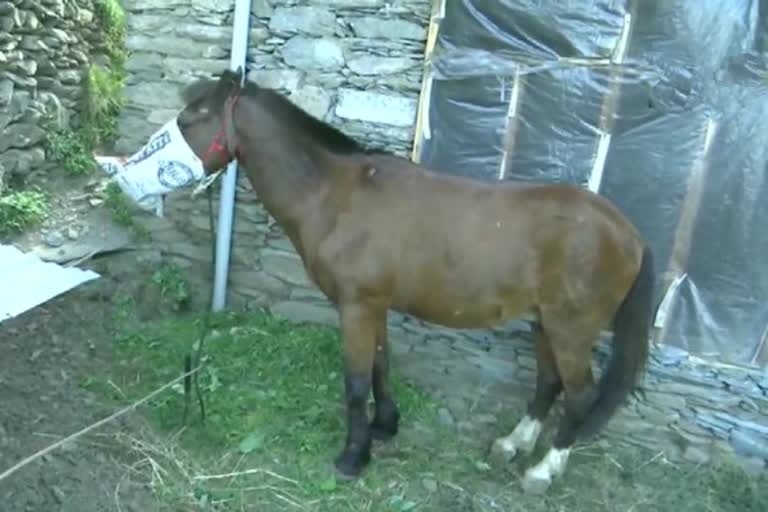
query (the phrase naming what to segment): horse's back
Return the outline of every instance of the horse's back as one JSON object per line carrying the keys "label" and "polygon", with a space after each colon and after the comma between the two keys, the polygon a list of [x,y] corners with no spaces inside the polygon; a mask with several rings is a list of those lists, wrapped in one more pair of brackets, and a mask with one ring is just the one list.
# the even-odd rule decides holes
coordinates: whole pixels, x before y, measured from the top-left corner
{"label": "horse's back", "polygon": [[432,172],[402,159],[377,155],[368,171],[361,173],[333,232],[324,245],[324,259],[342,279],[391,296],[394,307],[434,321],[451,325],[496,323],[528,312],[540,302],[592,300],[595,294],[621,295],[639,266],[643,244],[635,228],[609,201],[582,188],[560,184],[492,183]]}
{"label": "horse's back", "polygon": [[[606,198],[580,186],[566,184],[514,182],[493,182],[437,172],[404,159],[388,155],[377,155],[376,162],[382,171],[381,182],[389,184],[380,188],[387,201],[406,200],[410,197],[421,202],[424,210],[428,206],[434,211],[450,210],[459,216],[483,216],[490,221],[501,215],[505,222],[519,219],[550,226],[565,224],[559,221],[569,218],[578,221],[571,229],[578,229],[578,224],[595,223],[610,228],[612,236],[630,246],[628,250],[635,253],[643,244],[642,238],[636,228],[618,208]],[[454,215],[442,216],[446,221],[455,222]]]}

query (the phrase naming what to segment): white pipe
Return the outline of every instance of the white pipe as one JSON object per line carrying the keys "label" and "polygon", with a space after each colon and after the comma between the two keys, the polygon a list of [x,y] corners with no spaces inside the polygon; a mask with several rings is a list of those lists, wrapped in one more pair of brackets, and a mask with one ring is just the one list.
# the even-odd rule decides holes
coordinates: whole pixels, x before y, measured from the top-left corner
{"label": "white pipe", "polygon": [[[226,302],[227,281],[229,266],[237,177],[237,161],[233,160],[229,165],[222,179],[222,183],[219,208],[215,257],[215,269],[212,302],[212,310],[217,311],[223,310]],[[251,0],[235,0],[230,63],[230,69],[234,71],[241,67],[245,76],[250,23]]]}

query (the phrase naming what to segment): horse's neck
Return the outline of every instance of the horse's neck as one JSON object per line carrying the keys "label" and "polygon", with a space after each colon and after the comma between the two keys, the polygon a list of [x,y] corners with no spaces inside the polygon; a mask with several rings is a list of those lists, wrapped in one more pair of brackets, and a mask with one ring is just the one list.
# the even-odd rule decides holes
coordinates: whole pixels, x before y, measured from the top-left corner
{"label": "horse's neck", "polygon": [[296,245],[302,227],[320,221],[332,212],[321,206],[325,203],[322,199],[327,190],[329,177],[321,166],[316,152],[310,151],[294,142],[276,141],[272,144],[260,143],[249,144],[245,162],[249,178],[254,190],[267,211],[273,217]]}

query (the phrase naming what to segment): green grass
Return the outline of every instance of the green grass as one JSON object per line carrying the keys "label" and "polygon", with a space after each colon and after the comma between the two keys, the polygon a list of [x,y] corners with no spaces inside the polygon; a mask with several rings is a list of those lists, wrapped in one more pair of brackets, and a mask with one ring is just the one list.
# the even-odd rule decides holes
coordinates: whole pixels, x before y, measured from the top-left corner
{"label": "green grass", "polygon": [[[393,384],[402,415],[401,433],[391,443],[375,445],[372,464],[358,482],[337,482],[330,464],[342,445],[344,434],[340,340],[336,329],[296,325],[261,312],[215,315],[205,352],[205,368],[200,378],[207,407],[207,420],[201,424],[195,401],[191,402],[192,422],[181,430],[184,403],[181,384],[159,397],[143,410],[153,429],[166,439],[131,440],[130,445],[144,462],[147,477],[160,499],[174,509],[192,510],[337,511],[510,511],[543,512],[632,511],[715,512],[768,510],[768,482],[748,478],[736,465],[726,464],[710,468],[669,463],[663,456],[637,449],[586,447],[574,451],[565,477],[554,484],[547,496],[525,496],[520,491],[518,479],[532,459],[497,468],[486,463],[486,451],[492,439],[513,425],[482,424],[467,433],[457,433],[454,426],[442,423],[437,412],[442,405],[420,389],[395,376]],[[117,348],[120,372],[111,376],[111,384],[91,379],[87,384],[121,403],[128,403],[182,374],[182,359],[199,336],[200,318],[177,317],[141,326],[137,325],[128,301],[119,310]]]}
{"label": "green grass", "polygon": [[[292,480],[295,484],[266,473],[242,476],[233,484],[227,480],[200,482],[188,491],[192,496],[179,492],[177,498],[216,502],[227,501],[233,506],[244,499],[249,503],[278,504],[280,494],[304,501],[320,498],[325,503],[350,501],[349,490],[339,488],[328,465],[342,437],[340,357],[337,335],[333,330],[313,327],[298,327],[266,315],[224,315],[213,318],[213,332],[207,342],[207,359],[200,380],[207,402],[208,416],[204,425],[196,424],[178,437],[182,447],[196,454],[197,464],[213,473],[231,471],[236,464],[242,469],[257,467]],[[118,342],[121,354],[153,361],[142,373],[141,386],[119,387],[131,397],[136,397],[177,376],[181,368],[181,358],[199,334],[199,322],[173,320],[155,325],[150,331],[126,333]],[[183,404],[180,385],[176,390],[153,402],[150,414],[156,426],[167,433],[179,427]],[[423,394],[399,381],[396,386],[404,414],[414,418],[432,417],[433,407]],[[404,461],[381,461],[378,479],[427,459],[415,453]],[[238,492],[244,488],[264,482],[265,478],[278,486],[263,493]],[[379,485],[358,487],[352,496],[376,495]],[[354,499],[338,510],[356,510]],[[221,461],[221,453],[229,453],[228,461]]]}
{"label": "green grass", "polygon": [[11,192],[0,197],[0,236],[5,236],[16,235],[44,220],[47,216],[49,211],[47,199],[45,194],[37,190],[27,190]]}

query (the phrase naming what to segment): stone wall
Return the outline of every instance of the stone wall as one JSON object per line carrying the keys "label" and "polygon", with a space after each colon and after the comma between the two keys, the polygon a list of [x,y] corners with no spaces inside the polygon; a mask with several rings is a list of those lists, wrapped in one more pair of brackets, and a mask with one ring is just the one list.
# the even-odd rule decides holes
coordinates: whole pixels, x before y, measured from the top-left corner
{"label": "stone wall", "polygon": [[[285,92],[301,106],[358,137],[406,156],[410,148],[421,74],[421,65],[430,5],[428,0],[317,0],[301,2],[284,0],[253,0],[250,58],[252,79]],[[768,456],[768,373],[702,364],[677,351],[656,349],[644,388],[608,427],[609,436],[667,452],[667,456],[705,461],[715,449],[736,452],[755,467],[764,467]],[[127,90],[130,101],[121,121],[121,150],[131,153],[146,142],[147,136],[182,107],[176,92],[195,75],[212,73],[227,66],[231,28],[231,2],[210,0],[177,1],[161,0],[136,0],[128,8],[129,83]],[[445,394],[456,413],[480,401],[520,411],[534,386],[535,362],[526,325],[517,321],[502,329],[458,332],[429,325],[392,313],[390,323],[397,371]],[[337,324],[336,313],[307,279],[298,257],[277,226],[264,211],[242,175],[239,181],[230,283],[230,304],[234,307],[263,306],[295,320]],[[153,231],[155,241],[171,259],[187,268],[206,299],[210,291],[210,239],[205,198],[192,200],[186,191],[168,197],[165,219],[144,218]]]}
{"label": "stone wall", "polygon": [[43,144],[45,134],[41,126],[41,119],[47,114],[58,116],[63,122],[77,110],[83,93],[81,83],[88,65],[98,52],[102,39],[95,18],[93,0],[6,0],[0,2],[0,194],[4,183],[15,177],[22,177],[44,165],[46,155]]}
{"label": "stone wall", "polygon": [[[365,138],[369,143],[405,154],[410,146],[422,73],[422,56],[430,7],[429,0],[386,2],[378,0],[323,0],[319,1],[253,0],[249,52],[249,78],[264,86],[280,89],[299,105],[318,117],[332,122],[352,135]],[[125,135],[120,150],[133,151],[155,129],[172,117],[181,105],[177,93],[191,79],[224,70],[228,65],[233,1],[194,0],[190,2],[170,2],[162,0],[135,0],[126,7],[129,12],[127,48],[132,54],[126,65],[130,75],[126,92],[131,103],[124,113],[121,130]]]}

